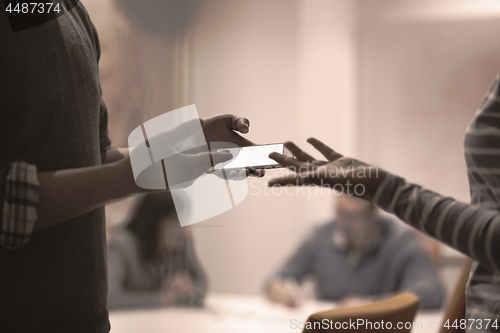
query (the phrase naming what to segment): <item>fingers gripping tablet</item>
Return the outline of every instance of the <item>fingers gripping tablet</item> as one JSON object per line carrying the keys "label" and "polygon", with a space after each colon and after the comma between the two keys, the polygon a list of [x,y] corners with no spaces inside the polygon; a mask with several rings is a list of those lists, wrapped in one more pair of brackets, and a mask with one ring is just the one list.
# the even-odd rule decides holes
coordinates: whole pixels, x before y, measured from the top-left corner
{"label": "fingers gripping tablet", "polygon": [[[129,136],[130,157],[135,181],[139,187],[150,189],[169,189],[172,194],[180,222],[182,226],[199,222],[218,215],[234,207],[241,202],[248,195],[248,188],[247,181],[231,181],[226,178],[226,174],[220,170],[214,173],[217,177],[205,174],[208,169],[213,168],[213,161],[228,161],[228,154],[222,154],[214,155],[209,151],[195,105],[191,105],[186,107],[165,113],[150,120],[135,129]],[[238,149],[235,144],[225,144],[226,149]],[[239,155],[234,153],[231,161]],[[188,154],[189,151],[195,151],[195,154]]]}

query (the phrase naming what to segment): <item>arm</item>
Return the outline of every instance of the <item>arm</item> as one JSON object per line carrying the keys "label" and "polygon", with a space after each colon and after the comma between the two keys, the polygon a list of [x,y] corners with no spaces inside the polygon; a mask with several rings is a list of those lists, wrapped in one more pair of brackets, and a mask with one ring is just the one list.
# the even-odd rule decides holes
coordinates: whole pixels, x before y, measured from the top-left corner
{"label": "arm", "polygon": [[103,164],[107,164],[119,161],[119,160],[124,159],[129,157],[129,149],[127,148],[113,148],[106,151],[105,154],[103,161]]}
{"label": "arm", "polygon": [[206,285],[192,278],[192,276],[186,272],[177,272],[164,281],[162,288],[163,293],[162,300],[165,306],[190,306],[199,307],[203,306],[203,300],[206,289]]}
{"label": "arm", "polygon": [[[51,226],[94,209],[115,200],[146,191],[135,184],[127,149],[101,149],[104,164],[97,166],[48,172],[39,172],[38,177],[40,184],[40,196],[38,206],[38,216],[34,228],[36,230]],[[248,120],[231,115],[223,115],[206,119],[202,121],[207,140],[232,142],[242,145],[253,144],[235,132],[248,133]],[[194,155],[183,155],[184,163],[193,167],[184,169],[194,169],[198,176],[204,173],[209,167],[197,161],[205,161],[204,154],[210,154],[215,164],[231,158],[230,154],[222,153],[201,153]]]}
{"label": "arm", "polygon": [[297,283],[302,281],[304,277],[312,271],[311,262],[312,264],[314,246],[315,242],[314,232],[313,232],[303,240],[283,266],[276,271],[268,280],[265,284],[265,293],[270,299],[288,305],[286,306],[294,307],[298,305],[303,297],[301,288]]}
{"label": "arm", "polygon": [[[326,157],[329,162],[317,161],[292,143],[287,143],[287,147],[297,157],[293,159],[276,153],[269,154],[271,158],[297,171],[294,175],[272,180],[268,186],[293,185],[314,185],[323,186],[335,189],[351,189],[351,194],[364,199],[373,201],[376,205],[388,212],[394,214],[405,222],[423,232],[445,243],[468,256],[496,270],[500,268],[500,230],[500,213],[494,210],[489,210],[456,201],[452,198],[445,197],[414,184],[408,183],[402,178],[355,159],[344,157],[316,139],[307,140]],[[355,187],[358,186],[358,192],[353,192]],[[338,185],[343,187],[334,187]]]}
{"label": "arm", "polygon": [[40,184],[40,196],[38,206],[38,217],[33,230],[45,228],[77,216],[101,206],[111,201],[129,196],[144,191],[135,184],[128,156],[108,164],[90,167],[37,173]]}
{"label": "arm", "polygon": [[396,215],[412,226],[445,243],[472,258],[488,266],[498,270],[500,266],[500,256],[496,255],[500,250],[500,213],[496,211],[482,208],[459,202],[450,197],[445,197],[414,184],[407,183],[404,179],[393,175],[388,175],[381,183],[373,197],[373,202],[383,209]]}
{"label": "arm", "polygon": [[32,232],[53,225],[84,213],[98,207],[111,200],[139,192],[141,190],[136,186],[131,175],[130,161],[126,158],[117,162],[92,167],[63,170],[52,172],[37,172],[36,166],[21,161],[12,163],[7,167],[0,169],[0,215],[2,215],[0,233],[0,244],[5,248],[14,249],[28,242]]}
{"label": "arm", "polygon": [[[9,167],[0,168],[0,214],[2,218],[0,232],[0,244],[6,248],[13,249],[25,244],[33,231],[51,226],[80,215],[115,200],[146,191],[135,184],[128,149],[109,149],[110,141],[107,134],[107,115],[104,104],[101,100],[100,148],[102,165],[80,168],[37,173],[36,166],[21,162],[15,162]],[[247,133],[249,126],[248,120],[231,115],[221,115],[202,120],[203,129],[207,140],[236,143],[242,145],[252,144],[234,131]],[[190,155],[179,154],[183,172],[194,179],[205,172],[211,165],[206,165],[208,153],[213,164],[229,160],[233,156],[229,153],[220,152],[214,153],[204,152]],[[262,173],[256,175],[262,177]]]}
{"label": "arm", "polygon": [[269,282],[266,287],[266,293],[268,297],[272,300],[276,302],[282,303],[290,307],[295,307],[299,305],[303,297],[302,291],[300,287],[295,280],[289,279],[284,279],[278,278]]}

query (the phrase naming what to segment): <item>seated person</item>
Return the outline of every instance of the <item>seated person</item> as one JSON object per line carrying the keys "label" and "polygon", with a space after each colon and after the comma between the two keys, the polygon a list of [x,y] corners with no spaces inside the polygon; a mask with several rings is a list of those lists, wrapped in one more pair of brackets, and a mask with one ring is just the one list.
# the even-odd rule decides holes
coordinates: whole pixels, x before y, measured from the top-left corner
{"label": "seated person", "polygon": [[357,305],[405,291],[410,291],[419,296],[421,308],[440,308],[445,298],[445,292],[438,276],[436,268],[432,265],[429,255],[423,249],[416,234],[411,230],[379,215],[373,204],[347,195],[340,195],[336,205],[337,219],[316,227],[278,271],[266,283],[266,293],[272,299],[292,307],[298,305],[301,298],[301,291],[297,284],[309,276],[315,280],[317,297],[327,300],[342,301],[345,306]]}
{"label": "seated person", "polygon": [[180,227],[173,200],[169,192],[158,192],[144,195],[139,197],[128,219],[121,224],[113,228],[108,234],[108,279],[109,283],[108,300],[108,309],[127,308],[135,308],[171,306],[202,306],[207,287],[206,278],[194,251],[192,236],[189,229]]}

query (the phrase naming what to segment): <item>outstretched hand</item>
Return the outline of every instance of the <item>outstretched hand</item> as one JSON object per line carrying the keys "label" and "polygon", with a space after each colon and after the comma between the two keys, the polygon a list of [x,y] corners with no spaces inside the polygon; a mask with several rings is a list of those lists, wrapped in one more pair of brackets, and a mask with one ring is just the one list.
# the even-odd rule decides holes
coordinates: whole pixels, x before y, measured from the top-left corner
{"label": "outstretched hand", "polygon": [[320,141],[314,138],[309,138],[307,141],[325,157],[327,161],[317,160],[290,141],[284,144],[292,153],[295,157],[290,157],[277,153],[271,153],[269,157],[296,173],[288,176],[273,179],[269,182],[269,186],[285,186],[289,185],[298,186],[304,185],[309,186],[313,185],[325,187],[329,187],[342,193],[366,199],[371,199],[387,172],[376,167],[352,158],[346,157],[338,153]]}

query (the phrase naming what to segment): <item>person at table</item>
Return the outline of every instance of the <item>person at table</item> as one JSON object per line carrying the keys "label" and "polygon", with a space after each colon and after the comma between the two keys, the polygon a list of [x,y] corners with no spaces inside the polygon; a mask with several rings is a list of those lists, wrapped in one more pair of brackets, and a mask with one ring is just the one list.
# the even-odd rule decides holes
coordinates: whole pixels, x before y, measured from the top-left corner
{"label": "person at table", "polygon": [[410,291],[419,296],[421,308],[440,308],[445,298],[445,292],[437,272],[428,254],[423,248],[415,232],[405,226],[380,215],[373,204],[347,195],[339,195],[337,202],[335,219],[314,228],[284,264],[266,284],[266,292],[269,298],[292,307],[298,305],[303,295],[297,284],[303,282],[308,276],[315,280],[317,296],[322,299],[338,301],[346,306],[357,305],[404,291]]}
{"label": "person at table", "polygon": [[188,227],[180,227],[173,200],[169,192],[160,192],[143,195],[137,200],[128,219],[121,224],[109,231],[108,248],[108,278],[109,282],[108,305],[109,309],[130,308],[150,308],[172,306],[202,306],[207,287],[206,277],[195,253],[192,236]]}
{"label": "person at table", "polygon": [[[466,318],[462,319],[459,324],[468,331],[481,332],[497,332],[500,327],[500,177],[499,170],[500,166],[500,73],[495,79],[467,128],[464,143],[471,197],[471,204],[466,204],[423,188],[419,185],[410,183],[398,176],[353,158],[345,157],[316,139],[311,138],[307,141],[323,154],[327,161],[316,160],[291,142],[285,144],[297,158],[290,158],[274,152],[269,156],[284,165],[301,172],[285,177],[277,178],[269,182],[269,186],[306,185],[326,186],[337,189],[351,187],[351,194],[369,201],[388,212],[396,215],[410,225],[461,252],[474,260],[466,290]],[[344,174],[338,171],[349,166],[351,171]]]}

